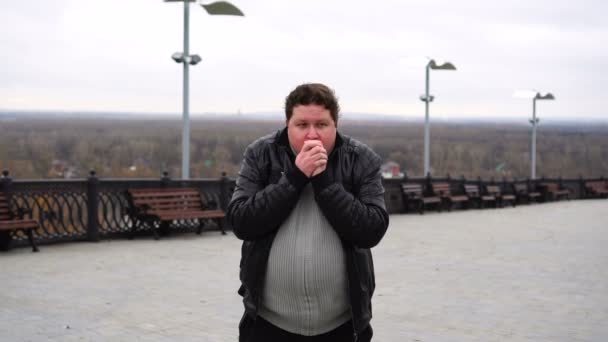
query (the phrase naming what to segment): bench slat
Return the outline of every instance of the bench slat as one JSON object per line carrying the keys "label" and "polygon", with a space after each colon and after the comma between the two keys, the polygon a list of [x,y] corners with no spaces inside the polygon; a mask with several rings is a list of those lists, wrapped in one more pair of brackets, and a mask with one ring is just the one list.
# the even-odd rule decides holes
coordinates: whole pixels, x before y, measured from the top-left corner
{"label": "bench slat", "polygon": [[[154,204],[148,206],[154,210],[158,209],[167,210],[203,210],[200,203],[156,203]],[[139,206],[147,205],[149,203],[137,203],[138,207]]]}
{"label": "bench slat", "polygon": [[208,218],[221,218],[225,217],[225,213],[220,210],[212,210],[208,211],[182,211],[178,212],[174,211],[154,211],[150,214],[157,215],[162,220],[174,220],[185,219]]}
{"label": "bench slat", "polygon": [[26,229],[36,229],[38,226],[38,222],[34,220],[9,220],[7,221],[0,221],[0,230],[5,230]]}
{"label": "bench slat", "polygon": [[136,197],[143,196],[143,197],[148,196],[180,196],[189,195],[198,196],[199,194],[198,189],[188,188],[182,188],[184,189],[176,188],[168,188],[166,189],[130,189],[129,191],[132,196]]}
{"label": "bench slat", "polygon": [[140,200],[144,200],[165,199],[188,199],[197,200],[199,199],[198,195],[194,194],[174,195],[169,195],[161,193],[158,194],[148,193],[144,195],[134,196],[132,196],[133,199]]}
{"label": "bench slat", "polygon": [[197,200],[192,199],[174,198],[158,198],[156,199],[134,199],[133,202],[136,206],[137,205],[147,204],[152,206],[157,205],[167,204],[169,205],[173,204],[178,205],[187,205],[196,204],[200,205],[200,199],[195,199]]}
{"label": "bench slat", "polygon": [[131,197],[134,198],[132,199],[145,201],[146,200],[166,199],[170,200],[173,199],[196,200],[200,199],[198,194],[185,194],[181,195],[177,194],[173,195],[169,195],[164,193],[148,193],[144,195],[135,195]]}

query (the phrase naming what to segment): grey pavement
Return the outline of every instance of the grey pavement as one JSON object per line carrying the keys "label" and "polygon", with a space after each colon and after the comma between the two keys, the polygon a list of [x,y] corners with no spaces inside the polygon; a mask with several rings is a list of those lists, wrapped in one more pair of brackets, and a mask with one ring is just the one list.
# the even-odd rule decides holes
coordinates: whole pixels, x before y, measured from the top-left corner
{"label": "grey pavement", "polygon": [[[608,200],[584,200],[509,208],[391,216],[389,231],[379,246],[374,249],[377,289],[373,300],[375,341],[608,341]],[[225,236],[210,230],[200,235],[182,234],[155,241],[150,238],[41,246],[41,253],[31,253],[27,247],[0,254],[0,341],[237,341],[237,325],[242,312],[241,298],[237,295],[240,242],[230,233]]]}

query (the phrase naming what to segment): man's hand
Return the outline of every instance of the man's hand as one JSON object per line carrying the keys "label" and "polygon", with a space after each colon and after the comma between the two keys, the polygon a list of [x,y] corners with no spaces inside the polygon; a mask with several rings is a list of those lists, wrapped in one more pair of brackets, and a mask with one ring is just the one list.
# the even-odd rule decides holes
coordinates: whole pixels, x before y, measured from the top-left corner
{"label": "man's hand", "polygon": [[327,164],[327,153],[320,140],[309,140],[304,142],[303,146],[295,161],[296,166],[309,178],[314,176],[324,171]]}

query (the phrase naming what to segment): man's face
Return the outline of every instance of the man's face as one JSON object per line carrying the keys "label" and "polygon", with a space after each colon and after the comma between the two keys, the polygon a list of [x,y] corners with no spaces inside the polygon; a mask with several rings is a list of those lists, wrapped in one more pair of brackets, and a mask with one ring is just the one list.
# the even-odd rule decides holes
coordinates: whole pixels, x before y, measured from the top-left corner
{"label": "man's face", "polygon": [[296,153],[300,153],[305,141],[312,140],[317,140],[321,141],[328,154],[330,153],[335,144],[337,129],[335,121],[331,117],[330,111],[323,106],[313,104],[309,105],[299,105],[294,107],[292,116],[287,122],[288,134],[289,142],[291,146]]}

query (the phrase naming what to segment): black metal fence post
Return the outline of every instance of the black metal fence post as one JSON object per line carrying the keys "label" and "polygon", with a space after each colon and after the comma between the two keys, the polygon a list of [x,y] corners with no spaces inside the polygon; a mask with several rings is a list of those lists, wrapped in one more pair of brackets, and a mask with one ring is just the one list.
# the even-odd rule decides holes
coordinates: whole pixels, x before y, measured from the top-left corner
{"label": "black metal fence post", "polygon": [[99,202],[99,180],[96,176],[96,172],[93,170],[91,170],[87,181],[87,211],[88,216],[87,233],[87,240],[90,241],[97,242],[100,240],[99,229],[99,218],[98,214]]}
{"label": "black metal fence post", "polygon": [[466,185],[466,180],[465,176],[461,174],[460,180],[459,183],[459,190],[458,188],[459,193],[465,194],[466,196],[465,183]]}
{"label": "black metal fence post", "polygon": [[6,193],[10,192],[11,188],[12,180],[11,178],[8,170],[3,170],[2,172],[2,176],[0,179],[0,191]]}
{"label": "black metal fence post", "polygon": [[220,201],[219,205],[221,210],[225,211],[227,210],[229,193],[228,195],[228,178],[226,172],[222,172],[219,181],[219,201]]}
{"label": "black metal fence post", "polygon": [[424,185],[424,189],[423,194],[428,195],[432,195],[432,188],[431,184],[432,182],[432,178],[430,172],[428,172],[426,177]]}
{"label": "black metal fence post", "polygon": [[[11,189],[12,180],[9,175],[9,170],[4,170],[0,179],[0,191],[4,193],[6,197],[7,202],[10,203],[9,193]],[[12,236],[9,230],[2,230],[0,233],[0,250],[7,250],[10,246],[12,240]]]}
{"label": "black metal fence post", "polygon": [[169,176],[167,171],[163,171],[162,176],[160,180],[160,187],[163,188],[168,188],[170,185],[171,180]]}

